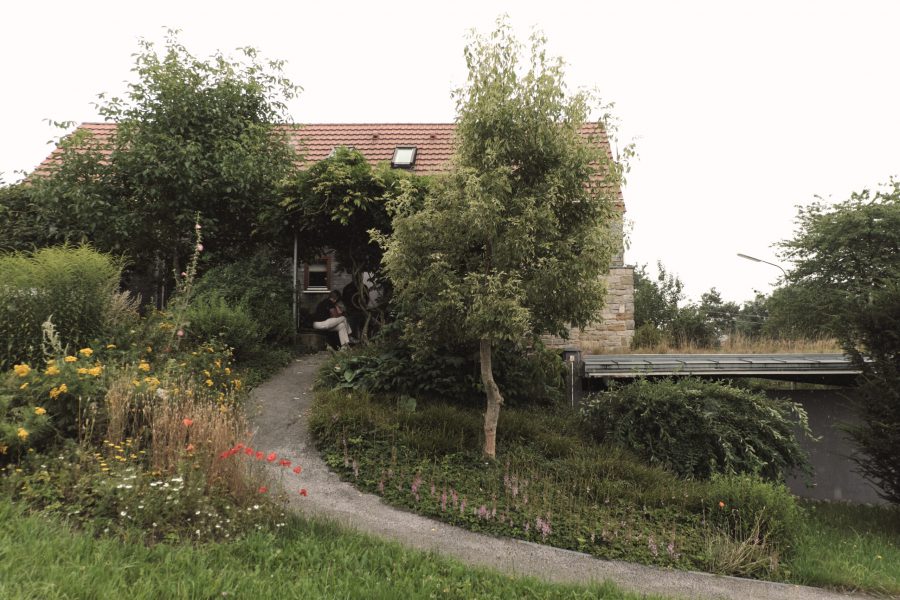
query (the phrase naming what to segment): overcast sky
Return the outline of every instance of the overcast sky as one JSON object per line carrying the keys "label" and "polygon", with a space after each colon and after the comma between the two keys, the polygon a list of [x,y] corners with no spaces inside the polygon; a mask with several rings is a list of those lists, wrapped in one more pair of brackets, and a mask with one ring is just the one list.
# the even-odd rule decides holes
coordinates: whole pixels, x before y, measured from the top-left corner
{"label": "overcast sky", "polygon": [[636,141],[638,154],[624,192],[631,230],[627,263],[654,265],[658,259],[683,279],[692,298],[713,286],[733,301],[751,298],[754,289],[768,292],[780,274],[777,268],[737,258],[738,251],[778,263],[772,244],[791,235],[797,204],[809,204],[817,194],[834,202],[900,174],[900,87],[898,80],[900,2],[568,2],[354,2],[152,2],[7,2],[0,11],[0,170],[7,182],[18,179],[15,170],[31,171],[52,149],[46,144],[56,133],[44,120],[98,121],[92,102],[100,92],[120,93],[129,78],[138,37],[162,41],[164,26],[181,28],[183,42],[196,56],[252,44],[268,57],[287,60],[286,74],[305,90],[290,108],[296,122],[448,122],[455,117],[449,91],[465,81],[462,51],[467,30],[491,31],[497,16],[505,12],[523,39],[534,25],[545,31],[551,51],[567,60],[570,87],[597,87],[621,121],[621,138]]}

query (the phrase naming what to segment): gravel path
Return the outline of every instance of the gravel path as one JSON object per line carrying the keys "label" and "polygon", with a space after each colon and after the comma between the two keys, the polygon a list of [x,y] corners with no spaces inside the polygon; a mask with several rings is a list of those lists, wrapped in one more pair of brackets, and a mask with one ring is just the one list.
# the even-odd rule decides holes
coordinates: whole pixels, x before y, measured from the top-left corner
{"label": "gravel path", "polygon": [[498,538],[461,529],[386,505],[375,495],[361,492],[329,470],[312,444],[306,421],[313,394],[311,390],[316,371],[328,355],[321,353],[296,360],[267,382],[254,390],[251,416],[256,427],[254,447],[299,461],[304,470],[299,483],[308,490],[309,496],[302,499],[295,489],[289,490],[293,508],[304,514],[331,519],[347,527],[414,548],[450,556],[469,564],[492,568],[509,573],[529,575],[552,581],[581,583],[609,580],[626,590],[678,597],[775,600],[822,600],[864,596],[840,594],[815,588],[712,575],[703,573],[668,570],[617,561],[600,560],[585,554],[507,538]]}

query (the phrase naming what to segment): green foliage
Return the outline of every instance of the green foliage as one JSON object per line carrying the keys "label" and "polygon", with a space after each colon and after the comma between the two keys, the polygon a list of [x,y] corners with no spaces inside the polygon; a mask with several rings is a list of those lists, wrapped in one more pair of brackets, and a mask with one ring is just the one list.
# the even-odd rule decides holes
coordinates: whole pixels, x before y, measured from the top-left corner
{"label": "green foliage", "polygon": [[[327,252],[332,252],[340,268],[349,274],[359,295],[347,302],[349,311],[366,313],[370,289],[373,285],[385,292],[381,264],[384,249],[376,240],[392,233],[392,220],[388,209],[389,203],[401,193],[408,194],[413,205],[420,203],[428,184],[427,179],[402,170],[392,169],[386,163],[373,168],[358,150],[338,146],[332,155],[295,174],[282,188],[283,199],[278,210],[269,215],[267,226],[276,230],[276,235],[284,237],[291,233],[297,236],[300,252],[308,260],[313,260]],[[368,339],[368,318],[363,318],[363,331],[357,332],[362,339]]]}
{"label": "green foliage", "polygon": [[246,308],[246,312],[256,321],[262,340],[277,344],[287,342],[293,334],[290,279],[289,270],[282,256],[271,250],[263,250],[249,257],[208,269],[194,286],[194,293],[199,297],[219,297],[232,306]]}
{"label": "green foliage", "polygon": [[[658,274],[656,281],[652,280],[647,272],[647,265],[642,265],[634,270],[634,313],[636,330],[643,327],[649,332],[649,326],[659,330],[666,330],[678,315],[678,303],[684,299],[683,284],[677,275],[667,272],[662,262],[658,260],[657,265]],[[645,336],[652,337],[651,333],[646,333]]]}
{"label": "green foliage", "polygon": [[187,323],[186,334],[195,343],[205,340],[215,340],[233,349],[235,356],[239,357],[253,351],[262,339],[261,327],[245,302],[233,304],[221,296],[213,293],[198,295],[192,302],[187,312]]}
{"label": "green foliage", "polygon": [[11,598],[54,600],[65,598],[121,598],[124,589],[132,600],[215,598],[302,598],[310,600],[352,598],[429,600],[436,597],[450,600],[528,598],[539,600],[663,600],[659,597],[625,592],[608,583],[579,586],[547,583],[532,577],[512,577],[436,555],[403,548],[400,544],[384,542],[322,521],[289,516],[276,531],[266,527],[228,544],[161,544],[153,545],[100,538],[65,527],[59,520],[29,514],[20,507],[5,500],[0,501],[0,556],[17,558],[0,562],[0,592]]}
{"label": "green foliage", "polygon": [[[381,495],[385,501],[462,527],[586,552],[602,557],[684,568],[707,568],[713,558],[706,553],[706,537],[714,535],[743,543],[744,523],[760,523],[760,534],[767,539],[766,552],[775,557],[788,555],[799,526],[800,514],[784,485],[774,485],[751,476],[717,477],[709,481],[686,481],[667,470],[649,466],[623,450],[599,444],[583,429],[578,413],[565,408],[506,408],[501,416],[499,460],[486,463],[471,443],[483,435],[479,410],[441,402],[421,401],[411,405],[398,398],[344,390],[320,391],[310,417],[310,427],[329,465],[360,488]],[[753,575],[780,575],[777,559],[772,568],[754,569]]]}
{"label": "green foliage", "polygon": [[598,440],[620,446],[636,453],[651,464],[663,466],[685,477],[707,478],[714,474],[755,474],[771,480],[780,480],[790,470],[807,468],[807,459],[796,439],[795,431],[810,436],[805,411],[797,404],[766,397],[763,393],[753,392],[722,383],[689,378],[652,382],[644,379],[593,396],[583,410],[586,423]]}
{"label": "green foliage", "polygon": [[[587,94],[564,95],[562,60],[546,58],[543,39],[534,37],[523,73],[519,61],[522,48],[505,23],[489,38],[475,37],[466,51],[469,74],[468,86],[458,91],[457,166],[452,174],[436,184],[419,211],[407,215],[403,209],[411,200],[405,195],[398,201],[393,236],[386,241],[385,266],[395,288],[395,297],[409,327],[409,343],[421,348],[442,341],[473,343],[480,339],[519,341],[530,332],[548,332],[565,335],[570,324],[583,325],[595,317],[604,300],[600,275],[606,272],[616,244],[609,225],[624,166],[607,157],[605,136],[610,125],[585,126],[593,103]],[[586,185],[597,173],[604,173],[605,186]]]}
{"label": "green foliage", "polygon": [[261,60],[254,48],[244,48],[238,61],[218,53],[205,60],[192,56],[172,31],[161,53],[149,41],[141,41],[133,70],[136,76],[123,97],[100,98],[99,113],[117,126],[109,137],[93,136],[83,129],[61,143],[60,160],[47,173],[34,178],[33,201],[39,209],[39,227],[52,233],[53,240],[90,240],[103,250],[128,253],[136,271],[158,283],[181,271],[193,251],[193,238],[183,234],[192,228],[197,212],[201,213],[206,234],[206,263],[219,264],[247,254],[257,244],[254,236],[261,212],[278,203],[277,185],[293,168],[295,154],[287,142],[284,129],[275,126],[286,122],[286,103],[298,90],[281,74],[282,62]]}
{"label": "green foliage", "polygon": [[[478,373],[477,357],[474,351],[465,352],[459,348],[446,348],[436,353],[417,354],[389,329],[367,346],[354,351],[335,354],[320,372],[318,383],[321,388],[355,389],[418,398],[440,398],[464,405],[474,405],[484,393]],[[523,352],[510,345],[499,345],[495,358],[497,382],[503,387],[507,401],[514,405],[554,403],[562,397],[564,366],[558,352],[548,349],[538,342],[530,351]]]}
{"label": "green foliage", "polygon": [[7,251],[24,251],[47,245],[47,241],[50,236],[50,232],[43,228],[37,218],[38,210],[32,203],[30,187],[22,183],[14,185],[4,185],[0,179],[0,252]]}
{"label": "green foliage", "polygon": [[162,542],[203,542],[236,540],[261,526],[270,527],[285,517],[266,497],[258,494],[255,508],[242,506],[223,489],[216,489],[216,482],[207,480],[206,472],[198,468],[197,461],[187,454],[179,472],[165,475],[155,474],[145,468],[143,452],[137,450],[129,439],[120,444],[105,443],[95,452],[68,442],[50,454],[29,454],[14,467],[10,464],[0,482],[5,497],[45,516],[56,516],[91,532],[149,543]]}
{"label": "green foliage", "polygon": [[865,190],[853,194],[849,200],[830,206],[819,203],[800,209],[797,219],[798,228],[795,238],[781,243],[784,256],[796,263],[787,279],[811,294],[818,294],[820,310],[832,317],[831,325],[845,350],[863,370],[865,375],[860,413],[864,424],[850,429],[852,436],[863,452],[858,461],[861,472],[879,486],[883,497],[900,504],[900,395],[900,181],[892,181],[890,185],[874,191]]}
{"label": "green foliage", "polygon": [[5,371],[17,362],[36,362],[44,356],[42,324],[51,319],[63,344],[79,349],[94,340],[103,338],[124,321],[130,320],[129,311],[117,293],[123,264],[121,260],[86,246],[75,247],[63,246],[38,250],[31,254],[23,253],[0,255],[0,358],[0,371]]}

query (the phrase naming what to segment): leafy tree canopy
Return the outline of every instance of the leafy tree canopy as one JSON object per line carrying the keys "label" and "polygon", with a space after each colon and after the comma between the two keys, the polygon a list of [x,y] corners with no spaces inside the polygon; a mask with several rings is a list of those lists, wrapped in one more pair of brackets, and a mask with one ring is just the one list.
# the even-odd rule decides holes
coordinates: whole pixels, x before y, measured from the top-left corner
{"label": "leafy tree canopy", "polygon": [[860,407],[863,424],[851,428],[851,434],[863,452],[858,461],[861,472],[880,487],[885,498],[900,504],[900,358],[900,181],[893,180],[888,186],[852,194],[849,200],[830,206],[818,203],[799,211],[795,237],[781,244],[784,256],[796,264],[787,278],[817,298],[821,309],[834,316],[832,325],[846,351],[853,357],[866,373],[862,387]]}
{"label": "leafy tree canopy", "polygon": [[474,34],[464,53],[469,71],[468,84],[455,92],[458,114],[456,136],[457,150],[452,172],[435,184],[419,211],[409,211],[409,194],[402,195],[392,206],[396,213],[393,236],[386,240],[385,267],[393,283],[398,304],[405,317],[407,338],[422,352],[441,343],[466,343],[480,347],[482,380],[487,396],[485,454],[494,457],[497,416],[503,399],[492,377],[491,344],[502,340],[520,344],[538,331],[566,335],[569,324],[584,326],[594,318],[603,304],[604,290],[601,275],[608,271],[610,259],[618,244],[610,226],[614,216],[613,206],[625,168],[610,156],[601,136],[610,129],[603,123],[585,127],[596,99],[587,92],[566,93],[562,60],[547,57],[544,38],[534,34],[523,62],[523,45],[514,37],[508,24],[501,20],[493,33],[486,37]]}
{"label": "leafy tree canopy", "polygon": [[87,238],[103,249],[127,252],[137,265],[154,265],[161,274],[180,267],[190,255],[195,214],[201,214],[208,253],[207,262],[222,262],[246,253],[252,244],[261,208],[277,202],[277,184],[290,172],[297,157],[287,142],[284,129],[275,126],[287,122],[286,102],[299,91],[282,73],[283,62],[262,60],[253,48],[240,48],[241,58],[234,60],[218,52],[206,60],[194,57],[178,40],[177,32],[171,32],[161,53],[150,41],[141,40],[133,71],[136,76],[123,97],[100,96],[99,113],[118,127],[110,138],[85,139],[85,130],[63,142],[61,161],[48,177],[35,177],[34,195],[42,217],[55,241]]}

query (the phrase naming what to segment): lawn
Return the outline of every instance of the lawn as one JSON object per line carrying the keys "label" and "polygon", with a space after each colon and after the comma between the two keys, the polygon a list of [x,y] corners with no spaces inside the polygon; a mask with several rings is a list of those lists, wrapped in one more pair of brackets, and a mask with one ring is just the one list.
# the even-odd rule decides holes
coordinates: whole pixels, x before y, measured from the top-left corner
{"label": "lawn", "polygon": [[894,509],[840,505],[800,505],[785,488],[747,477],[715,478],[710,481],[687,481],[661,469],[647,466],[625,452],[593,443],[579,427],[577,414],[564,409],[506,407],[500,417],[497,462],[486,462],[479,453],[481,412],[443,403],[391,399],[342,390],[319,393],[310,422],[326,461],[338,473],[362,489],[381,495],[386,502],[465,528],[587,552],[602,558],[618,559],[680,569],[693,569],[843,589],[858,589],[875,593],[900,594],[900,512]]}
{"label": "lawn", "polygon": [[57,521],[27,514],[20,508],[4,500],[0,502],[0,597],[10,600],[101,599],[127,597],[131,600],[199,598],[411,598],[457,598],[636,599],[644,597],[625,593],[610,585],[578,586],[549,584],[532,579],[515,578],[476,568],[430,554],[402,549],[399,545],[348,532],[333,525],[293,517],[277,532],[259,532],[227,544],[180,545],[131,543],[109,538],[98,538],[71,529]]}

